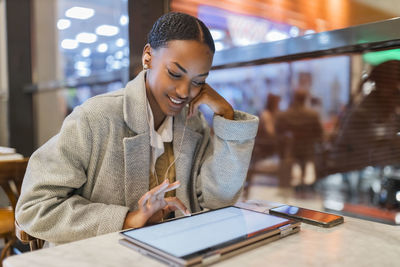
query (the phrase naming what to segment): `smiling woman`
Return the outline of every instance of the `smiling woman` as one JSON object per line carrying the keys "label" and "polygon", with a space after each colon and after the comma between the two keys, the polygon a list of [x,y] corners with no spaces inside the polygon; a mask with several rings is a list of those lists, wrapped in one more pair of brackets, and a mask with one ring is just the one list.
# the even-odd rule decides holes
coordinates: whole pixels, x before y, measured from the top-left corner
{"label": "smiling woman", "polygon": [[[167,47],[162,47],[154,50],[148,43],[144,49],[143,61],[150,67],[146,73],[146,87],[152,109],[155,114],[161,114],[160,118],[156,118],[154,127],[158,128],[158,123],[164,119],[162,114],[174,116],[179,113],[183,107],[199,94],[200,90],[204,87],[205,80],[211,67],[212,59],[213,55],[208,46],[198,41],[192,41],[175,40],[169,42]],[[223,104],[229,105],[227,102]]]}
{"label": "smiling woman", "polygon": [[[245,179],[258,125],[258,118],[240,111],[233,110],[230,104],[205,82],[210,70],[215,49],[210,32],[200,20],[182,13],[168,13],[157,20],[149,34],[148,43],[143,49],[142,61],[144,70],[124,88],[115,92],[93,97],[74,110],[65,120],[59,133],[35,152],[30,159],[16,211],[16,218],[20,226],[31,235],[51,242],[62,243],[120,230],[126,228],[139,227],[175,216],[186,215],[208,208],[216,208],[232,204],[238,199]],[[202,104],[206,104],[215,112],[213,136],[202,114],[196,110]]]}

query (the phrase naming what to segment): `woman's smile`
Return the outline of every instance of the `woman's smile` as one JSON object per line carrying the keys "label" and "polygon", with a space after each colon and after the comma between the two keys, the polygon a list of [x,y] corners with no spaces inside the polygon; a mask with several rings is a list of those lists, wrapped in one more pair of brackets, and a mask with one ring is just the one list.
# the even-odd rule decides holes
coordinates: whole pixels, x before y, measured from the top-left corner
{"label": "woman's smile", "polygon": [[185,104],[186,100],[185,100],[170,96],[167,95],[167,96],[169,100],[169,106],[174,110],[178,110],[182,109]]}

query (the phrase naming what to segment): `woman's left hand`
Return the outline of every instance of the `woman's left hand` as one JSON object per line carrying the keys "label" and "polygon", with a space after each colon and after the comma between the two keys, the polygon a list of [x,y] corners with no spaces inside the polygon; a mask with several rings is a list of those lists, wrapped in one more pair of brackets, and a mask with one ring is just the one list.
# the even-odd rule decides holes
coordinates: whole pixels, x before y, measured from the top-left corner
{"label": "woman's left hand", "polygon": [[138,210],[128,212],[124,221],[123,229],[134,228],[138,228],[143,226],[147,223],[156,223],[162,221],[163,218],[172,211],[179,210],[186,216],[190,216],[190,212],[180,200],[176,197],[169,197],[165,198],[165,193],[169,191],[174,190],[180,186],[179,180],[171,184],[170,185],[168,180],[165,180],[163,183],[155,187],[142,196],[138,202]]}
{"label": "woman's left hand", "polygon": [[149,223],[154,223],[159,221],[168,214],[173,211],[177,210],[181,210],[182,213],[186,215],[190,215],[189,211],[181,201],[176,197],[169,197],[165,198],[165,193],[177,189],[180,185],[179,181],[170,184],[167,178],[163,183],[155,187],[151,190],[142,196],[138,203],[139,209]]}
{"label": "woman's left hand", "polygon": [[189,105],[189,109],[188,116],[190,117],[194,115],[198,108],[202,104],[206,104],[212,109],[215,114],[222,116],[227,119],[233,120],[234,116],[234,111],[231,105],[220,95],[211,87],[207,84],[204,84],[201,89],[198,95],[194,98],[192,100]]}

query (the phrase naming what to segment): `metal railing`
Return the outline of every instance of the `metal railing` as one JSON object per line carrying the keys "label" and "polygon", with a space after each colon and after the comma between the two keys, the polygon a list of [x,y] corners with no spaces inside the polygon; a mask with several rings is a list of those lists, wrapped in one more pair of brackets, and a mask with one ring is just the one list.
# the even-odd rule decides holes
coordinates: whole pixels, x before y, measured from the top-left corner
{"label": "metal railing", "polygon": [[218,51],[215,55],[213,63],[213,69],[217,69],[250,65],[263,64],[273,62],[288,61],[321,56],[354,52],[369,51],[396,47],[400,47],[400,31],[396,30],[400,28],[400,17],[388,20],[372,23],[336,30],[312,34],[271,42],[258,44]]}

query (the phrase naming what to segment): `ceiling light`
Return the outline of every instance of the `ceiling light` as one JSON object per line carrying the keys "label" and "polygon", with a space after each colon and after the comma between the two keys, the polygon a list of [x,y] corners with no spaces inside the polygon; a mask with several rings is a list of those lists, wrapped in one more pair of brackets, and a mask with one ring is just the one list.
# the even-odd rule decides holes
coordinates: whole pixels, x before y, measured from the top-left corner
{"label": "ceiling light", "polygon": [[124,15],[123,14],[120,18],[120,25],[124,26],[128,24],[129,20],[128,16]]}
{"label": "ceiling light", "polygon": [[71,18],[77,19],[81,19],[83,20],[88,19],[94,15],[94,10],[90,8],[78,7],[72,7],[65,12],[65,16]]}
{"label": "ceiling light", "polygon": [[93,33],[83,32],[80,33],[76,35],[76,40],[82,43],[86,43],[88,44],[93,43],[97,41],[97,35]]}
{"label": "ceiling light", "polygon": [[77,61],[76,63],[75,61],[74,68],[78,70],[87,69],[89,67],[89,63],[86,61]]}
{"label": "ceiling light", "polygon": [[125,39],[121,38],[118,38],[115,43],[117,45],[115,46],[122,47],[124,46],[126,42]]}
{"label": "ceiling light", "polygon": [[96,28],[95,33],[96,31],[96,34],[104,36],[111,36],[115,35],[119,33],[119,28],[115,26],[109,25],[105,25],[105,24]]}
{"label": "ceiling light", "polygon": [[111,69],[117,69],[115,70],[121,69],[122,66],[121,61],[115,61],[113,62],[111,67],[113,68]]}
{"label": "ceiling light", "polygon": [[98,45],[97,50],[98,52],[103,53],[107,51],[108,49],[108,45],[106,43],[102,43]]}
{"label": "ceiling light", "polygon": [[117,51],[114,55],[116,59],[122,59],[123,57],[123,52],[121,51]]}
{"label": "ceiling light", "polygon": [[63,30],[69,28],[71,24],[71,21],[67,19],[59,19],[57,23],[57,27],[59,30]]}
{"label": "ceiling light", "polygon": [[88,48],[84,48],[81,53],[82,56],[85,57],[89,57],[91,54],[91,50]]}
{"label": "ceiling light", "polygon": [[77,72],[78,76],[85,77],[86,77],[90,76],[91,72],[91,70],[86,68],[85,69],[81,69],[77,70]]}
{"label": "ceiling light", "polygon": [[65,49],[74,49],[78,47],[78,42],[76,40],[72,39],[64,39],[61,43],[61,47]]}

